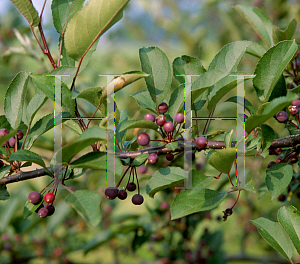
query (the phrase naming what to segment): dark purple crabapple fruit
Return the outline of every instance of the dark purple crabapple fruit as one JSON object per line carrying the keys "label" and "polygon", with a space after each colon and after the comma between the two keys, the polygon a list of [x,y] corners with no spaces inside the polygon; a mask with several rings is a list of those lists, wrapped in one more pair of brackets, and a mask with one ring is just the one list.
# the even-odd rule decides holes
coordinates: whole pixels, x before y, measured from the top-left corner
{"label": "dark purple crabapple fruit", "polygon": [[179,123],[183,123],[184,121],[184,114],[182,113],[177,113],[176,115],[175,113],[174,120],[175,122]]}
{"label": "dark purple crabapple fruit", "polygon": [[52,204],[48,204],[44,207],[48,210],[48,216],[49,216],[53,215],[55,211],[55,208]]}
{"label": "dark purple crabapple fruit", "polygon": [[146,120],[150,121],[155,122],[155,115],[153,113],[149,113],[144,116],[144,120]]}
{"label": "dark purple crabapple fruit", "polygon": [[284,194],[280,194],[278,197],[278,201],[284,202],[286,200],[286,196]]}
{"label": "dark purple crabapple fruit", "polygon": [[133,182],[129,182],[127,185],[126,189],[131,192],[136,190],[136,184]]}
{"label": "dark purple crabapple fruit", "polygon": [[174,155],[172,153],[168,153],[166,156],[166,158],[168,161],[172,161],[174,159]]}
{"label": "dark purple crabapple fruit", "polygon": [[11,137],[8,142],[9,142],[9,146],[12,148],[16,147],[15,146],[16,141],[14,137]]}
{"label": "dark purple crabapple fruit", "polygon": [[164,115],[159,115],[156,119],[156,121],[157,125],[162,126],[166,123],[166,119]]}
{"label": "dark purple crabapple fruit", "polygon": [[158,106],[158,110],[160,114],[162,114],[166,112],[167,112],[168,108],[168,105],[164,102],[163,102]]}
{"label": "dark purple crabapple fruit", "polygon": [[127,192],[124,190],[120,190],[118,193],[118,198],[122,200],[125,200],[127,197]]}
{"label": "dark purple crabapple fruit", "polygon": [[292,101],[292,105],[295,106],[299,107],[300,105],[300,99],[296,99]]}
{"label": "dark purple crabapple fruit", "polygon": [[152,154],[149,154],[148,158],[148,162],[149,164],[153,164],[157,163],[158,159],[158,155],[154,153],[150,153]]}
{"label": "dark purple crabapple fruit", "polygon": [[136,205],[140,205],[142,204],[144,200],[143,196],[139,194],[135,194],[132,198],[132,203]]}
{"label": "dark purple crabapple fruit", "polygon": [[110,187],[106,188],[105,192],[105,196],[109,199],[112,200],[116,198],[118,194],[119,191],[117,187]]}
{"label": "dark purple crabapple fruit", "polygon": [[276,163],[281,163],[283,159],[282,155],[281,157],[280,155],[278,158],[277,156]]}
{"label": "dark purple crabapple fruit", "polygon": [[18,130],[17,135],[18,140],[21,140],[23,138],[23,134],[24,135],[22,130]]}
{"label": "dark purple crabapple fruit", "polygon": [[224,214],[226,214],[228,216],[232,215],[233,210],[231,208],[227,208],[224,212]]}
{"label": "dark purple crabapple fruit", "polygon": [[55,195],[52,193],[47,193],[46,195],[45,193],[44,200],[46,203],[53,203],[55,199]]}
{"label": "dark purple crabapple fruit", "polygon": [[276,120],[277,118],[278,122],[282,123],[286,121],[287,121],[288,117],[288,114],[284,111],[279,111],[276,115]]}
{"label": "dark purple crabapple fruit", "polygon": [[40,193],[36,191],[31,192],[28,196],[28,199],[30,203],[35,204],[35,205],[40,203],[42,199],[42,197]]}
{"label": "dark purple crabapple fruit", "polygon": [[150,141],[150,137],[147,133],[143,132],[139,134],[137,138],[137,143],[142,146],[144,146],[148,145]]}
{"label": "dark purple crabapple fruit", "polygon": [[143,174],[147,172],[147,167],[143,165],[141,165],[140,167],[139,165],[137,172],[141,174]]}
{"label": "dark purple crabapple fruit", "polygon": [[163,129],[167,132],[173,132],[174,130],[174,126],[172,122],[167,122],[163,125]]}
{"label": "dark purple crabapple fruit", "polygon": [[42,218],[44,218],[48,216],[48,210],[44,207],[43,207],[38,211],[38,215]]}
{"label": "dark purple crabapple fruit", "polygon": [[198,148],[202,148],[202,149],[206,147],[207,146],[207,142],[208,142],[206,138],[202,136],[201,136],[197,138],[196,141],[196,145]]}
{"label": "dark purple crabapple fruit", "polygon": [[10,133],[9,132],[7,129],[3,128],[1,129],[0,130],[0,136],[4,136]]}

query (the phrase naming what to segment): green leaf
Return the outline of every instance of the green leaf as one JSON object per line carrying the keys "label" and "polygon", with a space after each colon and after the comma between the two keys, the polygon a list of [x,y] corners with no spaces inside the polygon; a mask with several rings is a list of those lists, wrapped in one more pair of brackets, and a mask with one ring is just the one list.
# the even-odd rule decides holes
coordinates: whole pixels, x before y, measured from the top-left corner
{"label": "green leaf", "polygon": [[292,242],[288,236],[288,235],[282,227],[279,222],[276,221],[269,218],[261,217],[255,220],[251,220],[251,223],[255,225],[257,228],[261,236],[275,249],[282,255],[286,258],[290,260],[292,256],[293,252],[293,246]]}
{"label": "green leaf", "polygon": [[176,141],[174,142],[168,143],[165,147],[173,151],[174,150],[178,147],[178,141]]}
{"label": "green leaf", "polygon": [[43,200],[43,196],[42,194],[42,199],[40,203],[36,205],[35,205],[31,203],[27,200],[24,206],[23,213],[23,217],[24,221],[26,219],[38,209],[36,208],[40,208],[38,207],[43,203],[44,199]]}
{"label": "green leaf", "polygon": [[[123,73],[122,75],[118,77],[113,80],[114,88],[114,92],[116,92],[120,90],[130,84],[142,78],[149,76],[150,75],[141,71],[131,71],[129,72]],[[104,87],[102,95],[102,100],[107,97],[107,88],[109,84]]]}
{"label": "green leaf", "polygon": [[62,162],[65,163],[69,163],[72,158],[80,151],[86,147],[100,140],[106,140],[106,130],[103,129],[99,127],[91,127],[86,130],[75,140],[71,143],[67,145],[62,148]]}
{"label": "green leaf", "polygon": [[298,47],[294,40],[288,40],[280,42],[276,45],[268,50],[262,57],[258,63],[255,70],[254,74],[256,75],[253,80],[253,84],[257,94],[260,100],[265,102],[269,99],[274,88],[282,74],[284,70],[292,59],[297,51]]}
{"label": "green leaf", "polygon": [[5,200],[9,199],[10,195],[7,190],[7,189],[6,185],[0,185],[0,200]]}
{"label": "green leaf", "polygon": [[90,48],[98,39],[99,37],[117,22],[122,18],[123,13],[123,9],[130,0],[117,0],[113,1],[97,0],[90,0],[75,14],[68,24],[65,33],[65,44],[67,51],[68,55],[72,58],[76,60],[80,60]]}
{"label": "green leaf", "polygon": [[73,193],[70,193],[65,199],[65,201],[71,205],[78,213],[80,215],[85,219],[87,223],[94,227],[96,226],[100,223],[101,219],[100,206],[101,197],[97,194],[91,191],[87,190],[78,190]]}
{"label": "green leaf", "polygon": [[273,24],[271,20],[260,10],[258,8],[250,7],[252,6],[247,6],[237,5],[235,8],[239,11],[242,16],[245,17],[256,32],[268,46],[273,46],[272,32]]}
{"label": "green leaf", "polygon": [[[184,182],[184,170],[178,167],[166,167],[160,169],[153,174],[146,187],[146,191],[147,193],[150,197],[154,197],[155,193],[173,186],[176,185],[180,184]],[[197,170],[192,170],[192,186],[195,187],[204,187],[210,183],[213,177],[209,177],[204,175]]]}
{"label": "green leaf", "polygon": [[247,133],[249,133],[255,128],[266,121],[270,118],[274,116],[278,112],[285,108],[286,106],[290,105],[293,100],[299,98],[294,94],[290,93],[285,97],[280,97],[273,100],[269,103],[266,105],[261,114],[255,114],[248,117],[245,123],[245,129]]}
{"label": "green leaf", "polygon": [[231,131],[226,133],[224,137],[225,149],[226,147],[226,149],[231,147],[231,143],[233,136],[233,129],[231,129]]}
{"label": "green leaf", "polygon": [[[208,99],[208,105],[207,107],[210,112],[213,108],[214,108],[224,95],[225,95],[237,86],[237,77],[228,75],[216,83],[212,88],[212,89],[209,94]],[[244,80],[248,80],[254,78],[250,76],[245,76]],[[235,74],[241,74],[239,73],[232,73]]]}
{"label": "green leaf", "polygon": [[25,121],[23,117],[23,122],[28,125],[32,121],[36,114],[39,110],[44,104],[47,100],[48,99],[41,91],[37,89],[35,94],[33,98],[30,101],[27,107],[26,112],[26,119]]}
{"label": "green leaf", "polygon": [[53,23],[57,31],[57,32],[61,34],[64,27],[67,21],[71,21],[70,20],[74,15],[82,6],[84,2],[84,0],[53,0],[51,6],[52,13]]}
{"label": "green leaf", "polygon": [[251,115],[256,113],[255,109],[251,103],[245,98],[234,96],[232,97],[231,97],[224,102],[232,102],[237,103],[241,105],[245,105],[245,108]]}
{"label": "green leaf", "polygon": [[139,49],[139,52],[142,69],[145,72],[151,75],[145,78],[147,88],[153,101],[155,102],[156,106],[163,102],[169,91],[171,86],[172,76],[171,68],[169,61],[167,57],[163,51],[157,47],[153,47],[145,48],[146,47]]}
{"label": "green leaf", "polygon": [[150,154],[142,154],[140,155],[135,158],[134,159],[132,163],[132,166],[139,166],[144,163],[147,159],[149,155]]}
{"label": "green leaf", "polygon": [[226,174],[229,173],[230,170],[234,161],[236,158],[236,148],[225,148],[227,149],[222,149],[215,152],[209,157],[208,162],[209,164],[219,171]]}
{"label": "green leaf", "polygon": [[262,151],[264,152],[268,150],[268,149],[271,145],[274,139],[275,135],[275,133],[273,129],[269,126],[265,124],[263,124],[261,125],[262,133]]}
{"label": "green leaf", "polygon": [[[65,75],[61,77],[62,82],[65,84],[67,84],[73,81],[73,79],[75,76],[77,69],[77,67],[63,65],[63,66],[60,67],[52,70],[49,74],[50,75]],[[49,77],[48,75],[47,77]],[[52,80],[53,82],[53,79]],[[54,82],[53,83],[54,85]]]}
{"label": "green leaf", "polygon": [[31,26],[34,27],[38,25],[39,23],[39,17],[38,13],[34,7],[30,0],[11,0],[11,1],[17,8]]}
{"label": "green leaf", "polygon": [[261,58],[264,54],[266,51],[266,49],[260,44],[256,42],[251,42],[248,47],[247,46],[246,53],[247,53],[258,58]]}
{"label": "green leaf", "polygon": [[268,168],[266,176],[266,184],[268,189],[271,194],[271,199],[272,201],[278,197],[281,193],[283,193],[290,183],[293,176],[293,169],[291,165],[287,165],[286,163],[277,163],[279,164],[275,164],[269,168]]}
{"label": "green leaf", "polygon": [[4,176],[5,178],[6,174],[8,174],[9,169],[10,171],[11,166],[10,165],[7,165],[3,166],[0,170],[0,181]]}
{"label": "green leaf", "polygon": [[116,128],[115,134],[116,136],[122,151],[124,151],[125,150],[124,145],[124,143],[126,139],[127,130],[125,130],[121,132],[119,131],[122,124],[124,122],[128,121],[128,116],[126,110],[122,110],[120,114],[120,118],[119,123]]}
{"label": "green leaf", "polygon": [[300,253],[300,213],[297,209],[297,208],[291,205],[289,206],[284,206],[280,208],[278,212],[278,216],[277,216],[280,223],[285,230],[288,234],[292,241],[299,255]]}
{"label": "green leaf", "polygon": [[[90,152],[71,162],[70,164],[70,168],[83,168],[99,170],[105,170],[107,169],[106,158],[106,153],[102,152]],[[115,174],[117,175],[121,175],[122,171],[122,164],[119,158],[115,157]]]}
{"label": "green leaf", "polygon": [[[65,42],[63,38],[61,49],[61,53],[60,64],[62,66],[69,66],[74,67],[75,65],[75,60],[72,58],[68,56],[67,51],[65,47]],[[83,67],[80,67],[79,73],[80,72],[83,70]],[[60,47],[61,36],[59,38],[59,45]],[[89,52],[88,51],[87,56],[84,57],[87,57]],[[81,64],[83,65],[83,63]]]}
{"label": "green leaf", "polygon": [[[30,149],[32,146],[32,145],[37,138],[48,131],[54,127],[54,118],[53,113],[52,113],[43,117],[34,124],[34,126],[32,126],[29,132],[25,143],[25,147],[26,149]],[[62,113],[62,117],[69,117],[70,115],[69,113],[63,112]],[[62,120],[63,123],[66,120]]]}
{"label": "green leaf", "polygon": [[197,98],[209,88],[214,85],[223,78],[228,75],[228,73],[224,71],[216,70],[210,70],[212,71],[208,71],[201,75],[201,76],[193,78],[192,89],[192,102],[195,102]]}
{"label": "green leaf", "polygon": [[177,219],[197,212],[210,210],[218,206],[227,196],[227,192],[220,192],[213,190],[204,188],[202,189],[186,190],[181,192],[177,194],[171,205],[171,220]]}
{"label": "green leaf", "polygon": [[[100,103],[100,101],[102,93],[103,88],[101,87],[88,87],[90,88],[86,88],[79,93],[76,97],[77,98],[82,98],[86,100],[92,104],[97,108]],[[100,107],[103,112],[105,113],[105,107]]]}
{"label": "green leaf", "polygon": [[153,113],[157,113],[156,108],[155,102],[152,99],[150,95],[149,91],[146,90],[142,90],[137,92],[130,96],[132,97],[136,100],[140,107],[143,107],[153,112]]}
{"label": "green leaf", "polygon": [[144,128],[151,129],[157,131],[157,130],[159,127],[156,123],[148,120],[130,120],[122,122],[122,123],[120,127],[119,132],[123,132],[122,131],[134,128]]}
{"label": "green leaf", "polygon": [[208,71],[217,70],[227,72],[229,73],[233,71],[237,71],[237,68],[240,62],[246,51],[246,50],[250,43],[249,41],[237,41],[228,44],[222,47],[222,48],[215,56],[211,62],[208,68]]}
{"label": "green leaf", "polygon": [[178,113],[183,105],[184,101],[184,94],[185,90],[184,89],[185,85],[183,84],[175,88],[170,97],[169,104],[168,112],[171,117],[174,117],[176,113]]}
{"label": "green leaf", "polygon": [[[33,75],[31,76],[33,81],[37,88],[43,92],[48,98],[54,102],[55,102],[55,88],[54,90],[55,84],[55,77],[44,74],[36,74],[38,75]],[[68,111],[69,113],[73,114],[75,110],[75,103],[71,92],[66,85],[62,82],[61,83],[61,90],[62,92],[61,101],[64,111]]]}
{"label": "green leaf", "polygon": [[37,154],[28,150],[26,150],[22,149],[24,150],[19,150],[11,155],[10,156],[8,160],[9,162],[16,161],[27,161],[35,163],[41,166],[47,170],[48,170],[44,162],[41,157]]}
{"label": "green leaf", "polygon": [[80,135],[82,134],[82,130],[81,130],[79,125],[76,121],[72,120],[68,120],[64,122],[64,126],[68,127],[70,129],[76,133],[76,134]]}
{"label": "green leaf", "polygon": [[22,119],[23,112],[23,108],[25,100],[26,92],[27,92],[28,78],[31,74],[30,72],[26,71],[22,72],[20,72],[14,77],[7,90],[5,96],[4,103],[4,107],[5,115],[10,124],[12,128],[18,128],[21,123]]}
{"label": "green leaf", "polygon": [[174,78],[180,82],[182,84],[186,83],[185,82],[185,76],[178,76],[181,75],[200,75],[207,71],[205,69],[203,66],[201,61],[197,58],[192,57],[184,55],[180,57],[178,57],[174,60],[172,65],[173,67],[173,74]]}
{"label": "green leaf", "polygon": [[286,40],[290,40],[292,39],[294,34],[297,27],[297,23],[295,19],[293,19],[289,24],[285,30],[281,30],[278,26],[274,25],[272,29],[272,34],[274,43],[276,44],[281,41]]}
{"label": "green leaf", "polygon": [[154,197],[154,194],[160,191],[168,188],[183,182],[184,180],[184,171],[182,168],[176,167],[166,167],[160,169],[153,174],[146,187],[146,191],[147,193],[150,197]]}

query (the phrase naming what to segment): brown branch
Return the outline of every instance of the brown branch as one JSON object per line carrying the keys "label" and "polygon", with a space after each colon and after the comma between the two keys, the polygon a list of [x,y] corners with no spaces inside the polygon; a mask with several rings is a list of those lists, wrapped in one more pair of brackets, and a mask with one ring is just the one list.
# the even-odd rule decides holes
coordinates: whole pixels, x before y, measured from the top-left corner
{"label": "brown branch", "polygon": [[[0,185],[3,185],[16,182],[22,181],[39,177],[44,176],[50,176],[50,174],[44,168],[42,169],[38,169],[33,171],[23,172],[21,171],[17,173],[7,177],[5,177],[1,180],[0,181]],[[48,168],[49,170],[52,168]]]}
{"label": "brown branch", "polygon": [[[48,172],[44,169],[38,169],[38,170],[26,172],[20,172],[11,176],[5,177],[0,181],[0,185],[3,185],[16,182],[35,178],[47,175],[50,176]],[[289,136],[279,139],[275,139],[270,147],[272,149],[280,147],[293,147],[300,143],[300,134],[294,135]],[[122,159],[130,158],[134,158],[142,154],[147,154],[156,153],[161,148],[159,147],[154,147],[146,149],[134,151],[117,153],[116,152],[115,156]],[[224,141],[209,141],[205,149],[224,149],[225,145]],[[184,145],[180,143],[176,149],[172,152],[184,152]],[[158,155],[162,155],[171,152],[169,148],[164,148],[159,151]],[[196,147],[195,143],[192,143],[192,150],[201,150]],[[236,142],[232,140],[231,147],[235,147]]]}

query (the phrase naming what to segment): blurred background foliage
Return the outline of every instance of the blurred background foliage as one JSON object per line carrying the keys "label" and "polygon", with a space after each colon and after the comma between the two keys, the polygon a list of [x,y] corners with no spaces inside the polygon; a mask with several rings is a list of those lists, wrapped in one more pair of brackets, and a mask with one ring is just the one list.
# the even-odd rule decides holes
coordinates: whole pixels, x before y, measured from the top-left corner
{"label": "blurred background foliage", "polygon": [[[129,198],[125,201],[111,201],[104,198],[105,172],[99,171],[88,171],[85,175],[66,183],[74,189],[89,189],[99,193],[103,198],[101,203],[102,221],[98,228],[91,228],[63,200],[67,194],[67,190],[59,190],[56,202],[56,213],[52,218],[40,219],[36,214],[24,221],[22,217],[23,207],[31,190],[40,191],[50,180],[46,177],[12,184],[7,187],[12,197],[7,201],[0,201],[0,263],[126,263],[155,263],[159,264],[176,263],[255,263],[266,258],[273,258],[273,262],[260,263],[281,263],[277,253],[261,238],[250,220],[264,215],[275,219],[278,208],[283,205],[276,201],[270,203],[270,194],[258,193],[243,193],[233,214],[227,222],[222,222],[222,211],[233,204],[237,194],[232,194],[216,210],[196,214],[174,221],[170,221],[169,205],[176,194],[176,190],[167,190],[156,195],[154,199],[147,197],[144,189],[145,203],[141,206],[132,205]],[[293,17],[300,22],[300,0],[294,0],[219,0],[131,0],[124,13],[123,19],[104,35],[100,40],[97,49],[86,68],[78,77],[76,90],[80,91],[85,88],[95,86],[104,86],[106,82],[105,77],[99,77],[98,74],[120,74],[128,71],[140,69],[138,49],[143,47],[158,46],[165,52],[171,62],[177,57],[187,55],[199,58],[206,68],[221,47],[230,42],[241,40],[257,41],[264,45],[252,28],[233,7],[239,3],[259,7],[277,26],[284,28]],[[2,116],[5,92],[13,77],[20,71],[26,70],[38,73],[50,71],[51,66],[36,44],[28,27],[14,6],[7,0],[1,0],[0,5],[0,50],[1,54],[0,71],[0,112]],[[130,119],[142,119],[145,113],[130,96],[137,91],[145,89],[145,82],[141,80],[115,94],[115,99],[119,110],[126,109]],[[251,157],[246,159],[246,175],[253,177],[256,186],[263,184],[267,163],[272,160],[271,156],[264,159],[260,157]],[[50,8],[51,1],[47,2],[43,24],[52,54],[56,59],[58,34],[53,27]],[[53,154],[53,130],[38,139],[32,151],[40,153],[48,166]],[[203,153],[197,153],[195,167],[205,174],[216,176],[216,171],[207,165]],[[216,107],[215,116],[227,115],[232,116],[236,113],[235,104],[221,103]],[[258,59],[246,55],[239,69],[252,74]],[[210,131],[221,129],[228,131],[235,127],[235,122],[227,121],[216,121],[211,124]],[[246,82],[246,96],[256,108],[259,104],[251,82]],[[140,176],[143,188],[153,171],[169,164],[161,161],[155,166],[149,166],[147,173]],[[86,102],[78,100],[82,116],[92,115],[95,108]],[[48,101],[37,115],[36,120],[53,110],[53,103]],[[280,136],[286,136],[277,122],[271,120],[267,122]],[[64,126],[63,135],[64,142],[69,142],[76,135]],[[227,178],[221,178],[220,183],[211,188],[217,189],[229,187]],[[34,86],[30,85],[28,100],[36,93]],[[24,49],[20,40],[30,43],[31,49]],[[286,204],[299,204],[299,200],[293,197]],[[127,133],[130,139],[139,131],[134,130]],[[223,101],[229,97],[236,95],[236,90],[232,90]],[[300,43],[299,25],[296,35],[296,42]],[[201,134],[204,124],[200,122],[199,127]],[[179,84],[173,79],[173,89]],[[40,1],[33,1],[34,5],[40,6]],[[208,112],[204,110],[201,115],[205,116]]]}

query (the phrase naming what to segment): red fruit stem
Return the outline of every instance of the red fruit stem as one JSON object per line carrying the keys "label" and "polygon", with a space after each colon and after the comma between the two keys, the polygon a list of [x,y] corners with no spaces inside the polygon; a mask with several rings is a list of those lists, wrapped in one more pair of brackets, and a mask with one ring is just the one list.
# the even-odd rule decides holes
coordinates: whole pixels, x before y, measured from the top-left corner
{"label": "red fruit stem", "polygon": [[[127,189],[127,185],[129,184],[131,177],[132,169],[130,172],[130,175],[129,175],[127,183],[125,187],[125,192]],[[134,181],[134,180],[133,179],[133,181]]]}
{"label": "red fruit stem", "polygon": [[228,173],[227,172],[228,178],[232,186],[234,187],[234,185],[230,177],[229,172]]}
{"label": "red fruit stem", "polygon": [[136,168],[135,166],[134,169],[134,170],[137,183],[138,189],[138,194],[140,194],[140,189],[138,179]]}
{"label": "red fruit stem", "polygon": [[158,155],[162,148],[163,149],[167,144],[168,143],[165,144],[158,150],[156,154]]}
{"label": "red fruit stem", "polygon": [[114,135],[115,139],[115,141],[120,152],[122,152],[122,151],[119,145],[116,135]]}
{"label": "red fruit stem", "polygon": [[231,208],[232,209],[233,209],[237,202],[239,198],[241,190],[240,189],[237,197],[237,198],[235,202]]}
{"label": "red fruit stem", "polygon": [[[128,167],[117,184],[116,187],[119,187],[120,183],[121,183],[124,177],[129,169],[129,168],[132,168],[130,164]],[[130,173],[132,173],[130,172]],[[132,169],[131,169],[132,170]]]}
{"label": "red fruit stem", "polygon": [[222,173],[223,172],[219,173],[220,174],[216,177],[213,178],[218,179],[219,179]]}
{"label": "red fruit stem", "polygon": [[298,129],[300,129],[300,127],[295,124],[289,120],[287,121],[290,123]]}
{"label": "red fruit stem", "polygon": [[53,183],[54,180],[53,180],[48,184],[47,184],[45,188],[40,192],[42,194],[47,187],[52,183]]}

